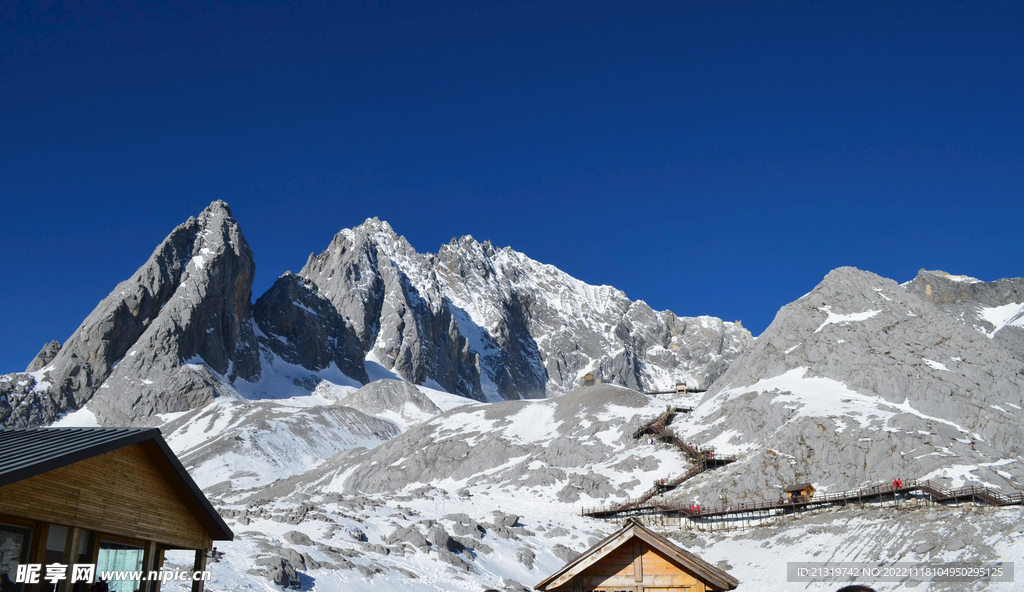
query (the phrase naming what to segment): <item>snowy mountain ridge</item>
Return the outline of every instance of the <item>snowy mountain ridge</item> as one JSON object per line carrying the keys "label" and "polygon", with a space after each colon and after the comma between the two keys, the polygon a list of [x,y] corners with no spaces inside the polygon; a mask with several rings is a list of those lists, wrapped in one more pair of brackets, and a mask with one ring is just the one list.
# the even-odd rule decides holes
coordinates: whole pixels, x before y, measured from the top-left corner
{"label": "snowy mountain ridge", "polygon": [[198,408],[220,397],[279,398],[311,393],[322,382],[357,387],[376,377],[392,376],[480,401],[546,397],[568,392],[589,372],[601,380],[637,388],[668,387],[679,381],[709,385],[753,339],[741,326],[709,317],[684,318],[667,311],[658,313],[609,286],[590,286],[507,247],[499,250],[466,236],[442,247],[438,254],[419,254],[385,222],[375,219],[338,233],[324,252],[311,256],[299,274],[285,273],[252,304],[253,255],[228,205],[219,201],[173,230],[140,269],[107,296],[63,345],[50,341],[29,365],[33,373],[18,373],[0,378],[0,426],[44,425],[87,404],[102,424],[158,424],[157,415]]}
{"label": "snowy mountain ridge", "polygon": [[[535,398],[563,393],[578,385],[584,374],[593,373],[609,382],[651,390],[669,388],[677,382],[709,385],[752,339],[743,327],[708,317],[684,318],[667,311],[658,314],[642,301],[631,302],[622,292],[609,286],[590,286],[549,265],[541,264],[507,247],[500,249],[466,236],[443,245],[437,254],[419,254],[386,223],[372,218],[356,228],[338,233],[326,251],[310,257],[299,275],[313,282],[343,315],[368,352],[388,368],[415,383],[430,378],[449,391],[484,400]],[[433,349],[423,335],[442,336],[446,347]]]}
{"label": "snowy mountain ridge", "polygon": [[[784,486],[805,481],[828,493],[901,477],[933,479],[949,487],[972,481],[1003,492],[1020,491],[1024,482],[1024,366],[1019,337],[1024,279],[973,282],[925,270],[906,285],[852,268],[837,268],[807,295],[783,307],[770,327],[755,340],[738,324],[655,311],[609,286],[589,286],[513,250],[463,237],[430,254],[419,254],[385,223],[375,219],[341,232],[297,274],[287,273],[251,304],[251,254],[226,204],[218,202],[174,231],[142,268],[101,303],[64,347],[47,343],[27,372],[0,376],[0,420],[6,426],[156,424],[237,535],[214,570],[214,587],[277,591],[280,585],[312,590],[526,590],[615,528],[614,523],[583,517],[583,509],[634,499],[658,480],[684,475],[692,465],[675,447],[632,437],[638,428],[670,408],[684,408],[669,426],[683,441],[737,455],[736,462],[698,474],[656,499],[683,504],[776,500]],[[1017,510],[966,506],[893,510],[879,504],[814,516],[797,516],[746,532],[706,532],[662,525],[663,532],[741,580],[740,591],[793,589],[778,564],[793,553],[850,561],[1016,560],[1024,554],[1024,525]],[[636,389],[669,386],[678,379],[710,387],[704,396],[645,396]],[[978,583],[924,589],[1013,590],[1013,584]],[[586,371],[614,384],[579,387]]]}

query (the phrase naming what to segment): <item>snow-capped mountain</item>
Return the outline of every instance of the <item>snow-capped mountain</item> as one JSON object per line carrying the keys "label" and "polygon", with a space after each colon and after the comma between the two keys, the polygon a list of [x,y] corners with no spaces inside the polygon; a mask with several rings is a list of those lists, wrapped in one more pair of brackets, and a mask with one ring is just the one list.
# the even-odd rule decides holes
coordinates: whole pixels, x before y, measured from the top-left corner
{"label": "snow-capped mountain", "polygon": [[552,266],[541,264],[510,248],[498,249],[467,236],[443,245],[437,254],[419,254],[385,222],[372,218],[354,229],[339,232],[325,251],[309,258],[299,275],[311,281],[344,317],[368,354],[407,380],[419,384],[434,382],[447,391],[482,400],[537,398],[563,393],[580,384],[584,375],[591,372],[604,381],[644,390],[670,389],[677,382],[708,387],[751,342],[750,333],[737,324],[710,317],[682,318],[669,311],[656,312],[642,301],[630,301],[623,292],[608,286],[589,286]]}
{"label": "snow-capped mountain", "polygon": [[478,400],[537,398],[565,393],[590,372],[603,381],[644,389],[669,388],[677,381],[707,387],[753,339],[740,325],[710,317],[682,318],[668,311],[658,312],[608,286],[590,286],[508,248],[496,250],[467,236],[442,247],[438,254],[419,254],[384,222],[373,219],[337,235],[325,252],[311,258],[299,274],[285,273],[252,305],[251,287],[255,270],[253,255],[227,204],[218,201],[171,232],[141,268],[106,297],[64,344],[49,342],[29,365],[29,371],[0,378],[0,426],[44,425],[86,404],[103,425],[154,423],[154,415],[198,408],[219,397],[278,398],[311,393],[321,382],[357,387],[373,378],[392,376]]}
{"label": "snow-capped mountain", "polygon": [[[699,474],[658,499],[689,503],[777,499],[782,487],[803,480],[828,493],[899,477],[932,479],[952,487],[969,481],[1010,493],[1024,488],[1021,316],[1023,279],[986,282],[924,270],[905,285],[851,267],[834,270],[807,295],[781,309],[772,325],[755,340],[738,324],[653,310],[608,286],[589,286],[515,251],[463,236],[432,254],[419,254],[385,223],[374,219],[340,233],[296,274],[286,273],[252,305],[253,256],[225,203],[217,202],[173,231],[136,274],[105,298],[64,346],[47,344],[25,372],[0,376],[0,426],[155,424],[237,535],[212,567],[215,589],[280,590],[279,585],[312,590],[527,590],[617,527],[583,515],[582,509],[634,499],[658,481],[687,473],[692,463],[675,447],[633,437],[637,429],[671,407],[694,408],[676,415],[671,427],[681,439],[738,456],[734,463]],[[877,505],[795,517],[747,531],[709,532],[663,527],[664,533],[739,579],[741,592],[794,589],[780,563],[788,560],[877,561],[1014,561],[1024,555],[1024,526],[1018,508],[976,508],[970,505],[881,511]],[[664,389],[678,381],[711,388],[706,394],[651,397],[636,390]],[[927,590],[1014,590],[1013,583],[980,582],[924,585]],[[589,371],[606,383],[582,388],[580,378]],[[880,583],[880,592],[904,585]]]}
{"label": "snow-capped mountain", "polygon": [[260,355],[251,320],[251,286],[255,271],[252,253],[225,203],[215,201],[202,213],[174,229],[132,277],[121,283],[96,307],[60,349],[48,343],[29,367],[35,372],[15,375],[0,383],[19,385],[15,390],[0,389],[0,426],[46,425],[58,416],[92,402],[91,408],[111,426],[137,422],[155,414],[187,410],[204,404],[229,390],[224,386],[234,381],[257,381],[260,376]]}

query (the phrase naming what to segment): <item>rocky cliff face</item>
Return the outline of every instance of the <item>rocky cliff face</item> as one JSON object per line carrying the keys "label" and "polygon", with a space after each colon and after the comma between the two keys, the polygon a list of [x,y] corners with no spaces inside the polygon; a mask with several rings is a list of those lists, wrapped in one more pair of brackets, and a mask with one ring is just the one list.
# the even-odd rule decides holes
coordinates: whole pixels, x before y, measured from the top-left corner
{"label": "rocky cliff face", "polygon": [[659,312],[611,287],[592,287],[508,248],[497,249],[466,236],[442,247],[438,254],[419,254],[385,222],[373,219],[336,235],[327,250],[309,260],[299,274],[286,273],[252,306],[253,255],[226,203],[214,202],[200,215],[175,228],[140,269],[100,303],[64,345],[47,343],[24,374],[9,375],[0,384],[0,425],[43,425],[87,403],[102,424],[113,425],[147,423],[156,414],[194,409],[221,395],[276,398],[310,393],[323,381],[354,387],[369,381],[364,358],[380,364],[409,382],[431,386],[477,400],[537,398],[561,394],[578,385],[588,371],[605,381],[640,389],[669,388],[677,381],[708,386],[753,339],[740,325],[709,317],[681,318],[668,311]]}
{"label": "rocky cliff face", "polygon": [[929,300],[953,318],[983,333],[1012,354],[1019,360],[1024,361],[1024,289],[1024,278],[1001,279],[991,282],[985,282],[966,276],[958,276],[939,271],[927,271],[922,269],[916,278],[906,286],[908,290]]}
{"label": "rocky cliff face", "polygon": [[[112,366],[93,391],[90,408],[104,424],[133,423],[157,413],[183,411],[203,405],[223,392],[223,381],[256,380],[260,375],[259,353],[251,322],[251,288],[255,267],[251,251],[226,203],[215,201],[200,216],[175,229],[150,261],[131,279],[123,283],[89,316],[107,319],[99,325],[120,336],[116,348],[110,350],[106,359]],[[62,357],[79,334],[96,336],[96,325],[87,320],[53,362],[59,370]],[[117,311],[115,318],[107,318],[106,309]]]}
{"label": "rocky cliff face", "polygon": [[[19,426],[49,424],[60,414],[91,402],[90,408],[102,422],[114,425],[138,422],[156,413],[187,410],[208,402],[222,390],[224,381],[259,379],[260,369],[258,350],[251,323],[251,286],[255,268],[251,252],[226,203],[214,202],[197,218],[192,218],[173,230],[137,272],[110,292],[60,349],[46,346],[30,367],[38,367],[34,391],[0,405],[0,417],[5,425]],[[56,349],[53,359],[45,360]]]}
{"label": "rocky cliff face", "polygon": [[536,398],[560,394],[578,385],[588,371],[608,382],[640,389],[668,388],[678,381],[707,386],[753,341],[742,326],[710,317],[682,318],[668,311],[658,312],[609,286],[589,286],[548,265],[541,264],[509,248],[497,249],[468,237],[454,239],[436,254],[419,254],[387,224],[373,218],[357,228],[340,232],[325,252],[311,256],[299,275],[314,283],[335,306],[359,340],[365,353],[413,383],[435,382],[448,391],[481,400]]}
{"label": "rocky cliff face", "polygon": [[[703,475],[691,487],[708,494],[725,488],[738,496],[772,498],[787,484],[807,481],[833,491],[852,489],[880,477],[935,478],[954,486],[973,479],[1008,491],[1017,488],[1024,478],[1021,456],[1024,439],[1024,364],[983,327],[976,329],[963,322],[956,309],[947,308],[920,294],[924,281],[921,277],[906,286],[854,268],[840,268],[830,273],[811,293],[781,309],[771,325],[749,350],[739,357],[703,399],[687,429],[689,438],[741,454],[741,461],[726,470]],[[964,311],[980,304],[959,299]]]}
{"label": "rocky cliff face", "polygon": [[287,362],[316,371],[324,370],[333,364],[346,375],[363,383],[368,382],[362,351],[358,338],[350,332],[344,320],[331,303],[319,294],[316,285],[289,272],[281,276],[267,292],[257,300],[254,310],[255,321],[261,332],[260,344]]}
{"label": "rocky cliff face", "polygon": [[40,370],[50,364],[55,358],[60,351],[62,346],[58,341],[54,340],[44,345],[40,351],[28,366],[25,372],[30,373]]}

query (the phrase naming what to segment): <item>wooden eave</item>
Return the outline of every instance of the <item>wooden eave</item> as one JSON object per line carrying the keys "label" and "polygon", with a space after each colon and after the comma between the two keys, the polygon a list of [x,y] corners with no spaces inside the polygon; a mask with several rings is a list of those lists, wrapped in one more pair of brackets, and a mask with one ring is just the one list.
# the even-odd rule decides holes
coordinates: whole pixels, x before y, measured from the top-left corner
{"label": "wooden eave", "polygon": [[720,569],[713,566],[697,556],[677,546],[667,539],[647,529],[637,521],[630,519],[622,528],[598,543],[543,581],[533,587],[539,590],[551,590],[564,584],[621,546],[635,537],[645,542],[662,553],[671,560],[694,572],[700,577],[717,588],[731,590],[737,587],[739,583],[737,579]]}
{"label": "wooden eave", "polygon": [[[9,458],[0,469],[0,487],[135,444],[139,444],[152,462],[156,465],[185,505],[214,540],[233,540],[233,533],[164,440],[158,428],[29,428],[27,429],[0,430],[0,447]],[[2,446],[5,435],[16,437],[29,434],[31,430],[45,430],[37,441],[18,442],[6,449]],[[14,455],[20,456],[21,460],[13,460]]]}

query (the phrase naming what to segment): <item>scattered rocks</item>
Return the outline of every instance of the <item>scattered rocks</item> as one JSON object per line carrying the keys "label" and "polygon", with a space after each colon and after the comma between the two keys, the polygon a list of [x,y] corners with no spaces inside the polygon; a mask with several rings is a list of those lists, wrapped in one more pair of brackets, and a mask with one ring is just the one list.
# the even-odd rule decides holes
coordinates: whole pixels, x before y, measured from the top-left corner
{"label": "scattered rocks", "polygon": [[573,560],[580,555],[579,553],[562,544],[556,544],[551,549],[552,553],[561,560],[567,563]]}
{"label": "scattered rocks", "polygon": [[285,533],[282,538],[289,543],[299,545],[306,545],[310,546],[314,545],[314,541],[307,535],[298,531],[290,531]]}
{"label": "scattered rocks", "polygon": [[429,545],[427,538],[415,527],[410,525],[398,529],[385,539],[385,543],[392,544],[398,542],[408,543],[414,547],[421,549],[428,547]]}
{"label": "scattered rocks", "polygon": [[298,574],[292,563],[287,559],[280,557],[262,557],[255,560],[255,565],[262,567],[262,575],[279,586],[296,588],[301,587],[301,582]]}
{"label": "scattered rocks", "polygon": [[517,560],[528,568],[532,569],[535,558],[535,555],[533,551],[529,549],[524,547],[517,550],[516,555]]}

